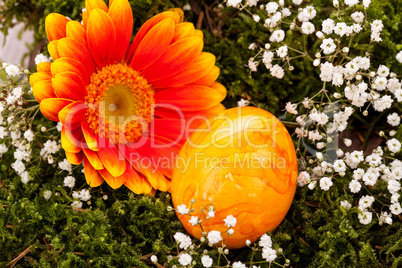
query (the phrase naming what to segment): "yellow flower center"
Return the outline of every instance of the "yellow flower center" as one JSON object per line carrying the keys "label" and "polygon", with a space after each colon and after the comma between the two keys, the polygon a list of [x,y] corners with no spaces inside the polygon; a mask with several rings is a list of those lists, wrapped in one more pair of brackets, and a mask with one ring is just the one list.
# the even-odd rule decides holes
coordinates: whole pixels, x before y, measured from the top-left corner
{"label": "yellow flower center", "polygon": [[146,131],[151,119],[151,107],[154,102],[154,92],[151,85],[136,71],[125,64],[115,64],[104,67],[91,75],[90,83],[86,88],[88,93],[85,100],[89,108],[86,114],[86,119],[91,129],[101,138],[105,137],[115,144],[122,143],[134,142]]}

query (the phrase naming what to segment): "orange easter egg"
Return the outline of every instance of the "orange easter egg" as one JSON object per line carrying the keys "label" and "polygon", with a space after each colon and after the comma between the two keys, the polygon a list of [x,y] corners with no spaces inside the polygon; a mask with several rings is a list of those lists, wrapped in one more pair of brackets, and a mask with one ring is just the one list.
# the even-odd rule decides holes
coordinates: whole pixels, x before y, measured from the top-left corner
{"label": "orange easter egg", "polygon": [[[286,129],[280,121],[270,113],[262,109],[251,107],[239,107],[227,110],[207,120],[191,135],[182,148],[176,162],[172,177],[171,192],[174,207],[184,204],[188,208],[192,207],[191,215],[182,215],[176,211],[177,215],[187,232],[198,239],[202,238],[202,231],[199,225],[193,226],[189,221],[191,216],[198,216],[202,223],[203,230],[207,233],[214,230],[222,233],[223,242],[227,248],[243,248],[247,239],[253,242],[266,232],[274,230],[282,221],[290,207],[295,194],[297,179],[297,159],[293,143]],[[236,226],[232,227],[234,233],[228,237],[224,219],[229,215],[233,215],[237,220]],[[216,215],[207,219],[207,213],[212,204]],[[191,203],[194,198],[195,204]]]}

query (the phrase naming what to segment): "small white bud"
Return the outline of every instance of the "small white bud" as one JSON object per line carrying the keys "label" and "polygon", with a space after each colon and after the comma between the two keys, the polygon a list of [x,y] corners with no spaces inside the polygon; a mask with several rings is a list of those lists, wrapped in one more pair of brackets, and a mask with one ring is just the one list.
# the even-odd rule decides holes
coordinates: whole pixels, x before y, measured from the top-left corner
{"label": "small white bud", "polygon": [[339,99],[341,96],[341,94],[339,93],[335,93],[333,94],[334,98]]}
{"label": "small white bud", "polygon": [[356,75],[355,79],[356,77],[356,80],[360,81],[362,78],[363,77],[359,74],[357,75]]}
{"label": "small white bud", "polygon": [[318,58],[322,57],[321,56],[321,55],[318,51],[316,54],[315,52],[315,57]]}
{"label": "small white bud", "polygon": [[313,61],[313,65],[317,67],[319,64],[320,66],[320,59],[316,59]]}
{"label": "small white bud", "polygon": [[349,48],[347,47],[345,47],[341,50],[345,53],[348,53],[349,52]]}
{"label": "small white bud", "polygon": [[389,132],[389,136],[391,136],[391,137],[396,135],[397,131],[396,130],[392,130]]}
{"label": "small white bud", "polygon": [[363,110],[363,115],[366,116],[368,115],[368,111],[366,109],[364,112]]}
{"label": "small white bud", "polygon": [[352,140],[345,138],[344,137],[343,141],[346,146],[349,147],[352,145]]}
{"label": "small white bud", "polygon": [[323,39],[324,38],[324,34],[320,31],[318,31],[317,30],[316,35],[319,39]]}
{"label": "small white bud", "polygon": [[266,43],[265,45],[265,49],[268,49],[266,50],[270,49],[271,46],[270,43]]}

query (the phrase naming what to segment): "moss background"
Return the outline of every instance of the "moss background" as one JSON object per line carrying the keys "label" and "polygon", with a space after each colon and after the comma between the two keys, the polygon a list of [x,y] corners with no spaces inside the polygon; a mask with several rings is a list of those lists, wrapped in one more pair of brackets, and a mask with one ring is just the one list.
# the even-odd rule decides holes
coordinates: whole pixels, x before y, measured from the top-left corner
{"label": "moss background", "polygon": [[[0,179],[0,266],[3,267],[26,250],[30,250],[14,267],[147,267],[152,265],[149,259],[152,254],[157,254],[160,263],[168,262],[168,255],[177,253],[172,235],[178,231],[185,232],[173,213],[165,209],[171,204],[169,194],[158,192],[155,197],[133,195],[127,188],[112,190],[105,184],[91,192],[91,204],[77,210],[71,209],[71,194],[62,186],[65,175],[52,166],[35,164],[29,168],[33,181],[25,185],[10,167],[13,157],[9,152],[1,158]],[[343,184],[338,183],[330,192],[310,191],[306,188],[299,188],[291,208],[284,221],[272,234],[274,244],[281,247],[286,258],[291,259],[291,267],[402,267],[402,217],[390,226],[380,226],[376,220],[365,226],[358,223],[356,207],[347,211],[338,205],[346,197]],[[248,45],[254,42],[263,46],[271,33],[261,25],[256,25],[249,16],[231,8],[222,9],[216,1],[199,1],[191,0],[192,11],[185,11],[185,19],[201,26],[205,36],[205,50],[217,56],[217,65],[222,69],[219,81],[228,88],[228,96],[224,103],[228,107],[236,106],[240,98],[248,99],[277,116],[281,115],[287,101],[297,102],[319,90],[322,85],[315,70],[306,58],[294,65],[295,71],[288,70],[283,80],[274,79],[263,66],[259,66],[259,72],[251,74],[246,66],[248,59],[256,53],[247,49]],[[79,20],[84,1],[78,0],[6,0],[0,14],[3,32],[13,25],[12,18],[25,22],[27,27],[35,31],[34,56],[46,44],[44,21],[47,14],[55,12],[67,15],[73,19]],[[394,56],[402,47],[401,5],[400,0],[377,1],[373,0],[368,13],[383,21],[385,27],[382,36],[384,42],[374,44],[369,51],[376,59],[373,65],[386,64],[393,72],[402,73],[402,65],[397,63]],[[136,31],[148,19],[159,12],[174,7],[183,7],[189,1],[149,0],[131,0]],[[317,10],[315,24],[328,17],[332,10],[325,7],[332,1],[310,1]],[[231,251],[228,258],[234,261],[240,260],[246,263],[253,251],[247,248]],[[81,169],[75,168],[76,187],[87,188]],[[52,127],[53,123],[38,116],[34,125]],[[299,36],[287,34],[287,38],[296,47],[302,45]],[[47,201],[43,197],[43,190],[61,193]],[[352,119],[351,126],[357,128],[361,126],[361,121]],[[318,45],[307,39],[309,47],[314,50]],[[207,248],[211,257],[217,256],[217,251]],[[358,53],[365,47],[352,48],[351,53]],[[374,122],[379,115],[371,113],[374,117],[366,122]],[[369,36],[363,36],[362,43],[368,43]],[[285,258],[278,256],[278,263],[284,263]],[[101,198],[104,194],[110,195],[106,202]],[[200,256],[194,256],[195,260],[200,264]],[[199,20],[202,11],[204,15],[203,21]],[[36,140],[40,148],[41,138]],[[349,180],[348,175],[343,180]]]}

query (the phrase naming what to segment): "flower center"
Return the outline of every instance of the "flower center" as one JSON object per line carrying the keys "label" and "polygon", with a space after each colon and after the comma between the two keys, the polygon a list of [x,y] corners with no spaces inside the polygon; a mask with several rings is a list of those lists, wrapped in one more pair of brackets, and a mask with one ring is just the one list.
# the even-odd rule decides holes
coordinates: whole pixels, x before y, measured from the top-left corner
{"label": "flower center", "polygon": [[154,102],[154,92],[151,85],[136,71],[125,64],[115,64],[104,67],[92,74],[87,90],[88,93],[85,100],[89,108],[86,114],[86,119],[91,129],[101,138],[105,137],[115,144],[118,143],[124,143],[135,142],[147,128],[151,120],[151,107]]}

